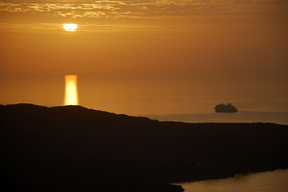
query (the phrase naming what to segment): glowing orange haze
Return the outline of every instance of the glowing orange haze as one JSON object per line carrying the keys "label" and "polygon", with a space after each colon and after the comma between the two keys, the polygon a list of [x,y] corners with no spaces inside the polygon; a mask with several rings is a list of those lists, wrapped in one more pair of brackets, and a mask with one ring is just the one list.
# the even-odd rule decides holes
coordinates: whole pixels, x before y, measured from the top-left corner
{"label": "glowing orange haze", "polygon": [[[216,104],[230,102],[240,110],[247,110],[253,108],[268,108],[272,110],[288,110],[288,59],[287,55],[288,45],[288,29],[287,14],[288,0],[245,0],[241,1],[219,0],[208,1],[194,0],[180,0],[158,1],[144,0],[130,1],[126,0],[112,1],[86,1],[74,0],[72,4],[65,0],[29,0],[23,1],[1,0],[0,7],[0,104],[29,103],[47,106],[72,105],[79,105],[78,90],[82,106],[99,110],[132,115],[139,115],[153,113],[186,113],[213,112]],[[62,78],[67,74],[78,74],[74,76],[66,76],[66,88]],[[77,77],[79,86],[77,91]],[[64,88],[65,97],[63,102]]]}
{"label": "glowing orange haze", "polygon": [[64,105],[78,105],[78,99],[77,82],[77,75],[66,75],[65,78],[65,96]]}

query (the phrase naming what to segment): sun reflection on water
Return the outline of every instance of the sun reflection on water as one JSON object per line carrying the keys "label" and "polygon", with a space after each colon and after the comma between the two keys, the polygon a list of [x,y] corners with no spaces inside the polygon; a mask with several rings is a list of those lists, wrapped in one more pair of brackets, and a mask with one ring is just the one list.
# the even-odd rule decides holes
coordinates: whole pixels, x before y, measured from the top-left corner
{"label": "sun reflection on water", "polygon": [[65,78],[65,94],[64,105],[79,105],[78,99],[77,82],[77,75],[66,75]]}

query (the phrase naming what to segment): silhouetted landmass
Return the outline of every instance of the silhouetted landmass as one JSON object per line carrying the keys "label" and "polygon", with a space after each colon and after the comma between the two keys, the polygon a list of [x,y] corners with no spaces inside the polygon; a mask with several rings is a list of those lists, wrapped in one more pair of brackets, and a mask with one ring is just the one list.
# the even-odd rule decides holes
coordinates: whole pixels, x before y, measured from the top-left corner
{"label": "silhouetted landmass", "polygon": [[79,106],[45,107],[28,104],[18,104],[16,105],[0,105],[1,145],[1,179],[0,187],[8,191],[69,191],[132,192],[176,192],[184,190],[179,186],[172,185],[168,183],[230,177],[242,173],[272,170],[282,168],[288,168],[288,126],[268,123],[197,123],[161,122],[143,117],[136,117],[121,115],[89,109]]}

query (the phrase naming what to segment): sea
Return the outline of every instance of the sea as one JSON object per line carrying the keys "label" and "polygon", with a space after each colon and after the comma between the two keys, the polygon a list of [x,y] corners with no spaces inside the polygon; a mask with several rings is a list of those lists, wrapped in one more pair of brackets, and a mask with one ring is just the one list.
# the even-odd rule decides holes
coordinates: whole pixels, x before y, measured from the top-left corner
{"label": "sea", "polygon": [[266,172],[253,173],[245,175],[236,175],[236,176],[224,179],[220,179],[200,181],[193,182],[187,183],[175,183],[181,185],[185,190],[185,192],[288,192],[288,169],[284,170],[278,170]]}
{"label": "sea", "polygon": [[167,114],[150,114],[144,115],[152,119],[155,119],[161,121],[175,121],[193,123],[208,123],[206,122],[212,123],[210,122],[217,123],[257,123],[255,122],[272,123],[279,124],[288,125],[288,112],[268,112],[258,111],[260,112],[254,111],[237,111],[239,112],[227,113],[212,112],[204,113],[199,113]]}

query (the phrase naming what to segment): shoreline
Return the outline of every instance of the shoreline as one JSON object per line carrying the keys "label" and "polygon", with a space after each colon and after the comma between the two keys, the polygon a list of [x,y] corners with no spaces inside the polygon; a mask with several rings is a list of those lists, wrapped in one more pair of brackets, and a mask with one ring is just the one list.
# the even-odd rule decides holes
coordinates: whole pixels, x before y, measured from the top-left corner
{"label": "shoreline", "polygon": [[188,182],[180,183],[174,183],[182,186],[184,190],[188,192],[201,191],[205,192],[214,191],[221,191],[226,192],[235,191],[239,192],[246,191],[258,191],[273,192],[271,191],[283,192],[287,190],[288,182],[287,184],[288,169],[276,169],[278,170],[261,172],[236,175],[232,177],[221,179],[215,179],[199,181]]}

